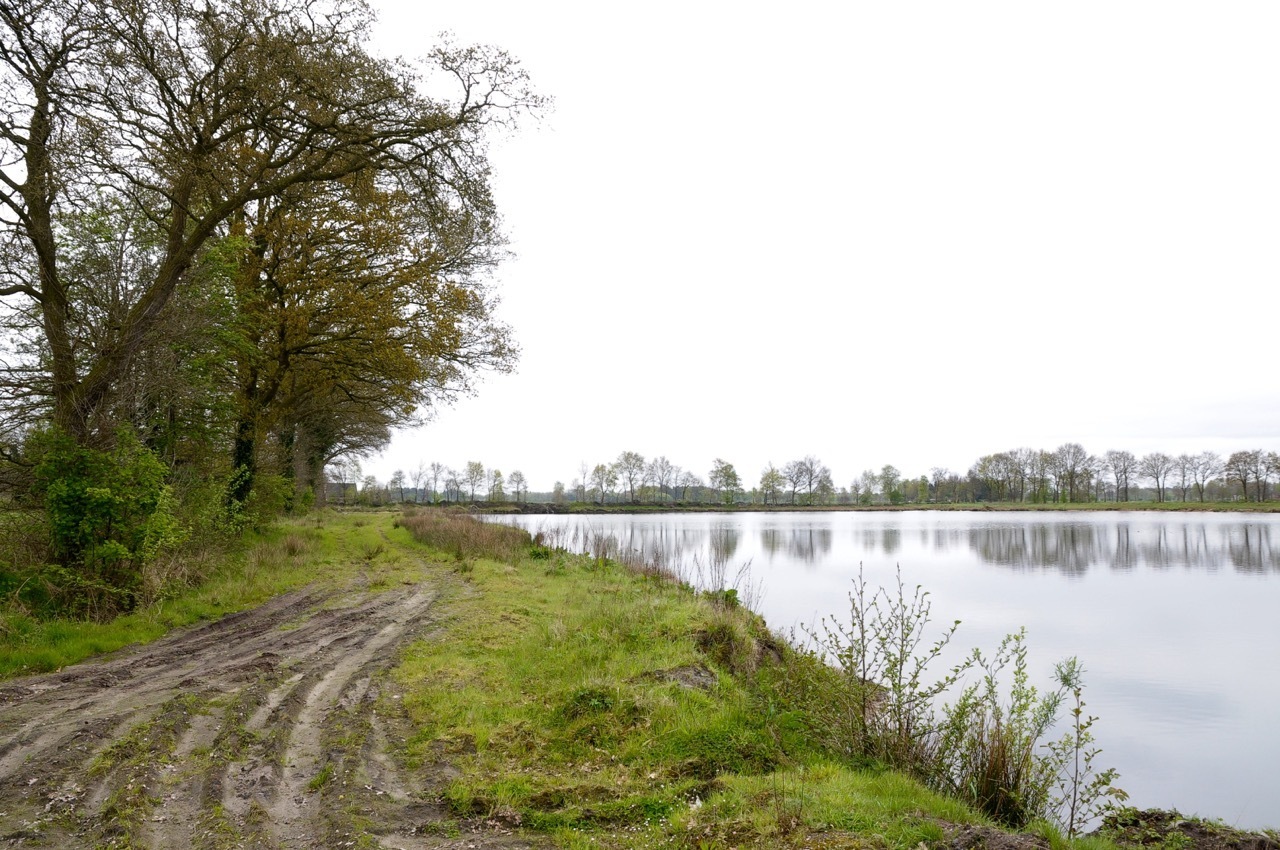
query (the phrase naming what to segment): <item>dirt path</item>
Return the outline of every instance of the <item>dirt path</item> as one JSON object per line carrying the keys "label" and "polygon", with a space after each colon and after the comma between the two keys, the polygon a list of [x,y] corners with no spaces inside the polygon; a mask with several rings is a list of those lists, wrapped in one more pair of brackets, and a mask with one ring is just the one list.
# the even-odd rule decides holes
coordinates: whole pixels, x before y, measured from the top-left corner
{"label": "dirt path", "polygon": [[0,683],[0,847],[299,848],[379,847],[402,850],[531,846],[496,823],[460,824],[446,818],[438,799],[450,770],[446,762],[406,771],[396,756],[397,745],[412,733],[385,674],[407,640],[427,634],[435,621],[436,588],[423,584],[375,592],[359,591],[328,598],[313,590],[291,593],[262,606],[148,645],[52,674]]}

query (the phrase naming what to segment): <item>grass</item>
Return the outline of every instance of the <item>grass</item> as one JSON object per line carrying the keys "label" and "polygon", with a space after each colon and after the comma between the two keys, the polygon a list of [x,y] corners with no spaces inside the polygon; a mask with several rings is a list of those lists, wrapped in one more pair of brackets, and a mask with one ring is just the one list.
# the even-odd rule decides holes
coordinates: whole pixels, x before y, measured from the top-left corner
{"label": "grass", "polygon": [[[308,585],[338,591],[353,584],[371,589],[430,578],[440,589],[441,628],[406,649],[391,674],[414,732],[394,756],[429,777],[443,760],[458,770],[439,793],[450,812],[437,828],[451,835],[473,820],[539,832],[559,847],[913,848],[940,844],[953,825],[991,826],[973,811],[891,770],[856,767],[817,744],[804,712],[776,684],[794,652],[772,635],[761,619],[723,595],[701,594],[652,568],[632,569],[606,557],[580,556],[534,544],[522,531],[483,524],[463,515],[421,511],[407,514],[325,514],[286,521],[244,542],[207,584],[111,623],[16,623],[11,612],[0,640],[0,671],[51,669],[165,630],[254,605],[276,594]],[[162,723],[144,729],[104,755],[98,770],[137,772],[135,789],[172,730]],[[134,827],[148,814],[145,798],[117,800],[123,821]],[[1107,843],[1071,842],[1041,825],[1054,850],[1105,850]],[[190,712],[197,706],[175,703],[175,712]],[[225,761],[230,754],[214,752],[206,758]],[[229,717],[247,709],[229,705]]]}
{"label": "grass", "polygon": [[26,674],[54,671],[81,660],[133,644],[151,642],[172,630],[256,606],[275,596],[311,584],[337,586],[362,573],[375,588],[399,579],[405,564],[384,550],[383,532],[391,517],[384,514],[377,525],[369,522],[367,513],[353,517],[330,512],[283,520],[227,548],[205,582],[108,622],[36,618],[17,608],[0,608],[0,679]]}
{"label": "grass", "polygon": [[[495,820],[547,833],[563,847],[911,847],[941,839],[945,824],[985,823],[976,813],[894,772],[855,769],[810,745],[802,717],[768,688],[772,672],[790,653],[753,613],[650,572],[638,574],[611,560],[556,552],[547,558],[525,540],[525,555],[500,561],[472,551],[472,569],[462,578],[473,592],[452,594],[445,604],[457,627],[409,649],[396,674],[410,718],[419,732],[407,745],[410,763],[428,764],[447,752],[462,771],[444,792],[455,817]],[[457,529],[438,538],[422,534],[442,560],[449,560]]]}

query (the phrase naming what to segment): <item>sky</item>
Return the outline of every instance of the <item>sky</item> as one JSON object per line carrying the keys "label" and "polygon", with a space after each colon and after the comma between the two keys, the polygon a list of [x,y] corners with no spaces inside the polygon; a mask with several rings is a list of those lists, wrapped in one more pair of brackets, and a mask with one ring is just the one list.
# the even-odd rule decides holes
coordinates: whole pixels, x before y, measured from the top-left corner
{"label": "sky", "polygon": [[386,451],[363,462],[379,479],[430,462],[523,471],[532,490],[545,490],[627,450],[668,459],[705,477],[716,457],[732,462],[749,488],[765,466],[814,454],[831,468],[837,487],[887,463],[914,477],[940,466],[962,474],[985,453],[1079,442],[1090,452],[1280,450],[1280,383],[1275,379],[1280,308],[1280,3],[1094,2],[615,3],[371,0],[379,15],[374,49],[407,58],[425,53],[447,30],[457,43],[493,43],[517,57],[552,108],[492,143],[493,187],[514,256],[492,278],[522,354],[515,374],[485,377],[474,396],[437,410],[428,425],[397,434]]}

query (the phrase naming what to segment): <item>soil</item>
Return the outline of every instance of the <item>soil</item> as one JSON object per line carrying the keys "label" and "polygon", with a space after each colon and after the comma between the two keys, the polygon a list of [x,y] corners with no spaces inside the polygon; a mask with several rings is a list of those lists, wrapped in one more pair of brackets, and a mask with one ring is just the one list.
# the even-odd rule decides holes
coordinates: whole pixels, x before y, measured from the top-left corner
{"label": "soil", "polygon": [[435,762],[407,768],[399,755],[411,730],[387,672],[408,640],[428,635],[437,618],[435,587],[424,583],[381,591],[353,590],[334,596],[311,589],[284,595],[259,608],[172,635],[161,641],[59,671],[0,683],[0,847],[275,848],[525,848],[536,846],[501,822],[454,818],[441,802],[441,789],[455,773],[443,752]]}
{"label": "soil", "polygon": [[1125,808],[1106,816],[1099,830],[1100,834],[1120,844],[1135,848],[1150,848],[1154,850],[1280,850],[1280,842],[1274,833],[1256,833],[1236,829],[1216,821],[1187,817],[1175,811]]}

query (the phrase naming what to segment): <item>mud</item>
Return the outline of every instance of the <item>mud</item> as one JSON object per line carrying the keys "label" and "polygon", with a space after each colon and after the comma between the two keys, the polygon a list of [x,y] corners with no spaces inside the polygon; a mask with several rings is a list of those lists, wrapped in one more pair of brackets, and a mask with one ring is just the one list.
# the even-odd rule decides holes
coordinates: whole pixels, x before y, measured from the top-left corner
{"label": "mud", "polygon": [[264,848],[376,847],[415,850],[430,848],[527,848],[535,845],[501,823],[451,818],[439,794],[453,773],[446,761],[408,769],[402,761],[403,743],[412,733],[388,673],[406,641],[428,634],[436,620],[435,588],[425,584],[375,592],[357,591],[330,597],[313,590],[291,593],[265,605],[153,643],[49,675],[13,680],[0,685],[0,847]]}

